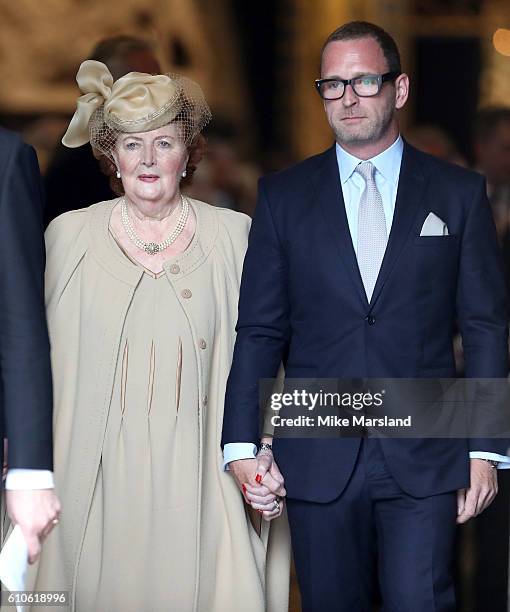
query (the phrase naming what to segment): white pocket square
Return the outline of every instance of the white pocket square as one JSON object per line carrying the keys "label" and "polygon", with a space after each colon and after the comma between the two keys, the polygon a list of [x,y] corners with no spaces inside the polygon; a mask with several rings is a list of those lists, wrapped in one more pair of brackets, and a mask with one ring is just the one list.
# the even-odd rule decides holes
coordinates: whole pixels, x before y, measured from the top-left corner
{"label": "white pocket square", "polygon": [[445,222],[432,212],[430,212],[423,224],[421,231],[420,236],[448,236],[449,234],[448,228]]}

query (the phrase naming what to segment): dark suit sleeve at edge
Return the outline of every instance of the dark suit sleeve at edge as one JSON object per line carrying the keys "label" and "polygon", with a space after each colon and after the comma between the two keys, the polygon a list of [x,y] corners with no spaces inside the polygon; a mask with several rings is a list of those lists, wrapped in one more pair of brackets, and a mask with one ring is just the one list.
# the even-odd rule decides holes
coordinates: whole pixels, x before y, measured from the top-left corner
{"label": "dark suit sleeve at edge", "polygon": [[9,441],[8,458],[9,468],[52,469],[52,386],[48,335],[44,307],[44,275],[45,253],[42,218],[43,214],[42,187],[36,155],[32,148],[20,142],[8,162],[0,198],[0,369],[2,388],[2,398],[6,435]]}
{"label": "dark suit sleeve at edge", "polygon": [[[481,180],[467,216],[464,233],[462,238],[457,291],[457,307],[458,321],[463,341],[466,378],[498,378],[505,379],[508,375],[508,310],[505,284],[502,265],[495,229],[486,194],[485,182]],[[482,451],[506,454],[510,441],[506,439],[471,438],[469,442],[470,451]],[[476,401],[474,418],[479,421],[485,418],[484,414],[476,412]]]}
{"label": "dark suit sleeve at edge", "polygon": [[250,232],[247,254],[245,258],[242,277],[236,340],[231,371],[227,384],[222,443],[245,442],[258,443],[260,439],[259,423],[259,379],[276,377],[289,340],[289,307],[287,273],[287,261],[275,225],[263,180],[259,182],[258,202]]}

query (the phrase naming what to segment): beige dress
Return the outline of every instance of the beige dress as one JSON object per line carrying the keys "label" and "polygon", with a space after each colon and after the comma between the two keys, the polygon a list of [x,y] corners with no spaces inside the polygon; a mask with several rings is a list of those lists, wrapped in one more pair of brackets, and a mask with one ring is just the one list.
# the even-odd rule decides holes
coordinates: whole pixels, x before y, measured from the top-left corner
{"label": "beige dress", "polygon": [[135,292],[126,318],[100,464],[78,569],[77,590],[77,610],[140,610],[158,612],[165,609],[187,610],[193,603],[196,561],[192,545],[196,540],[196,523],[189,521],[190,514],[196,513],[198,489],[199,420],[197,374],[190,327],[164,273],[157,276],[146,270]]}
{"label": "beige dress", "polygon": [[109,222],[115,199],[60,216],[49,226],[46,236],[47,250],[46,295],[54,380],[54,471],[57,491],[64,507],[60,522],[45,542],[39,563],[31,568],[28,588],[69,591],[72,612],[284,612],[288,609],[289,547],[288,525],[283,518],[264,526],[259,537],[246,516],[243,499],[231,475],[222,470],[221,438],[224,395],[234,346],[239,286],[249,224],[246,216],[191,200],[197,223],[196,235],[185,252],[164,264],[164,272],[156,277],[128,259],[109,233]]}

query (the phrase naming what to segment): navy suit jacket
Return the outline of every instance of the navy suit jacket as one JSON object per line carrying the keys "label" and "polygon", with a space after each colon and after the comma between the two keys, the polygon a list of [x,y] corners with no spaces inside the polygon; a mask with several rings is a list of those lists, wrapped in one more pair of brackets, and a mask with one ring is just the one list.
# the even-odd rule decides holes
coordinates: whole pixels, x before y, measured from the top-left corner
{"label": "navy suit jacket", "polygon": [[[349,230],[334,147],[279,173],[260,179],[258,203],[251,230],[242,280],[236,343],[227,389],[222,442],[259,442],[258,379],[274,377],[282,360],[288,377],[303,378],[398,378],[455,377],[455,368],[452,341],[456,323],[463,336],[465,376],[496,378],[508,375],[507,312],[505,285],[496,235],[481,175],[441,161],[405,144],[392,226],[383,262],[370,304],[366,298]],[[439,439],[385,439],[380,440],[390,471],[403,490],[419,498],[468,486],[470,449],[506,454],[509,440]],[[361,439],[278,439],[274,440],[274,455],[284,476],[289,497],[328,503],[342,493],[356,461]],[[419,236],[428,213],[433,212],[447,224],[450,236]]]}
{"label": "navy suit jacket", "polygon": [[[52,469],[52,387],[49,346],[44,303],[44,277],[45,251],[43,233],[43,209],[42,188],[37,158],[33,148],[23,143],[16,134],[0,128],[0,441],[8,437],[8,468]],[[0,456],[4,445],[0,443]]]}

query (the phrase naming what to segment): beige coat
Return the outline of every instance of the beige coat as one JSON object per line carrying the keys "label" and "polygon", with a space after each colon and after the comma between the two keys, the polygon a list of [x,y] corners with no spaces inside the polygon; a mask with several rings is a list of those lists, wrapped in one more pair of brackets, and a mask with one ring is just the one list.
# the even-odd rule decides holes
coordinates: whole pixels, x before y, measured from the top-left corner
{"label": "beige coat", "polygon": [[[100,459],[124,321],[134,292],[143,272],[120,254],[115,258],[107,247],[109,218],[117,199],[63,215],[52,223],[47,232],[47,310],[52,350],[55,402],[55,479],[63,510],[62,520],[45,544],[39,565],[35,589],[70,591],[73,602],[80,553]],[[265,522],[259,538],[246,516],[242,497],[230,475],[222,470],[221,438],[224,394],[234,343],[239,285],[250,220],[243,215],[191,200],[197,219],[197,236],[191,247],[169,266],[168,277],[190,325],[195,344],[201,409],[199,484],[201,494],[196,516],[189,516],[199,527],[196,593],[193,609],[202,612],[255,612],[287,610],[290,548],[286,518],[273,521],[270,530]],[[207,339],[208,350],[199,350],[200,339]],[[216,315],[210,316],[214,302]]]}

